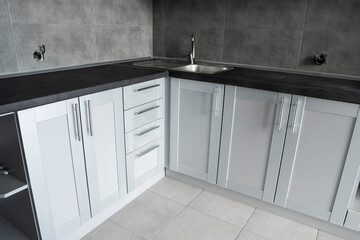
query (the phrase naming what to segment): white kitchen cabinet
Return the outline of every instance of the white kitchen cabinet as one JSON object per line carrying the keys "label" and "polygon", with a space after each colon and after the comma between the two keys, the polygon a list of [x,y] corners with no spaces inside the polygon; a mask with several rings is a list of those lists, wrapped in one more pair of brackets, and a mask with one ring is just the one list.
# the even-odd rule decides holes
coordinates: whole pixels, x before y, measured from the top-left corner
{"label": "white kitchen cabinet", "polygon": [[123,109],[122,89],[120,88],[80,97],[81,115],[81,123],[83,131],[83,137],[89,193],[90,198],[91,212],[93,216],[105,209],[106,207],[115,202],[127,193],[126,172],[125,161],[124,138]]}
{"label": "white kitchen cabinet", "polygon": [[275,192],[282,154],[291,99],[292,95],[268,91],[231,86],[227,85],[225,91],[224,113],[222,131],[218,178],[217,184],[223,187],[272,203],[274,199]]}
{"label": "white kitchen cabinet", "polygon": [[36,212],[42,239],[61,239],[90,218],[90,211],[82,142],[81,135],[79,107],[78,97],[67,101],[63,101],[29,109],[18,112],[20,126],[26,160]]}
{"label": "white kitchen cabinet", "polygon": [[327,221],[329,220],[333,211],[334,204],[338,191],[340,180],[343,174],[344,165],[352,155],[349,151],[349,147],[354,139],[358,137],[358,133],[354,133],[358,116],[359,106],[360,105],[293,95],[289,121],[281,167],[275,199],[275,204]]}
{"label": "white kitchen cabinet", "polygon": [[218,163],[219,148],[221,127],[223,99],[224,85],[211,83],[172,78],[171,81],[171,97],[170,128],[170,169],[214,184],[216,183]]}

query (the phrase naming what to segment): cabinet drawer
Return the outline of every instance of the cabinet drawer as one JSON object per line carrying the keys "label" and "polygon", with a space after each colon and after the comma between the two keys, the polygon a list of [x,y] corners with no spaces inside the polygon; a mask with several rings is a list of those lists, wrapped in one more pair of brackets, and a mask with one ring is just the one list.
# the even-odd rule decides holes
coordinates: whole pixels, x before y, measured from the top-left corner
{"label": "cabinet drawer", "polygon": [[150,123],[125,134],[126,144],[126,153],[128,154],[136,149],[140,148],[146,144],[151,142],[163,136],[164,134],[164,122],[162,118],[158,120]]}
{"label": "cabinet drawer", "polygon": [[152,80],[132,85],[124,87],[124,109],[126,110],[142,104],[148,103],[148,102],[163,98],[164,96],[164,78],[160,78],[158,79]]}
{"label": "cabinet drawer", "polygon": [[149,143],[142,147],[134,151],[126,156],[127,165],[128,187],[129,192],[136,188],[138,186],[145,182],[152,177],[157,174],[159,170],[164,167],[164,138],[161,138]]}
{"label": "cabinet drawer", "polygon": [[164,117],[164,99],[160,99],[131,109],[125,111],[125,132],[127,132],[132,131],[132,130],[154,121],[158,119],[160,119]]}

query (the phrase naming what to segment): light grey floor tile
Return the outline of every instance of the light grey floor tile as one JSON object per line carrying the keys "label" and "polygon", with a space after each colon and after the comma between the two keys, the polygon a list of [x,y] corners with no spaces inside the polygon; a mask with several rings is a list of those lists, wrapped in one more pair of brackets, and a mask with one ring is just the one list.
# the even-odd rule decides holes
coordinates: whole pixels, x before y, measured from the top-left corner
{"label": "light grey floor tile", "polygon": [[320,229],[318,235],[317,240],[345,240],[345,239],[331,234],[326,232],[320,231]]}
{"label": "light grey floor tile", "polygon": [[134,200],[128,205],[110,218],[110,220],[137,234],[146,239],[151,239],[165,227],[179,212],[183,210],[185,206],[183,205],[168,199],[150,191],[147,191]]}
{"label": "light grey floor tile", "polygon": [[82,240],[104,240],[102,239],[111,240],[143,240],[143,238],[142,238],[120,226],[108,220],[106,221],[91,232],[85,236]]}
{"label": "light grey floor tile", "polygon": [[267,239],[256,234],[245,230],[243,230],[240,234],[236,240],[267,240]]}
{"label": "light grey floor tile", "polygon": [[301,224],[295,222],[281,217],[267,212],[262,210],[256,209],[250,218],[244,229],[251,232],[255,233],[263,237],[273,240],[305,240],[316,240],[317,233],[317,229],[312,228],[308,226]]}
{"label": "light grey floor tile", "polygon": [[232,200],[209,192],[203,191],[200,195],[196,197],[194,201],[191,202],[190,207],[207,214],[213,216],[222,220],[240,227],[243,227],[246,223],[254,210],[254,208],[249,206]]}
{"label": "light grey floor tile", "polygon": [[189,204],[202,190],[198,188],[192,186],[181,182],[171,178],[165,177],[149,189],[152,191],[168,198],[177,202],[181,203],[185,205]]}
{"label": "light grey floor tile", "polygon": [[165,227],[155,239],[158,240],[221,240],[234,240],[237,236],[240,231],[240,228],[217,219],[197,211],[190,208],[187,208],[179,214],[169,225]]}

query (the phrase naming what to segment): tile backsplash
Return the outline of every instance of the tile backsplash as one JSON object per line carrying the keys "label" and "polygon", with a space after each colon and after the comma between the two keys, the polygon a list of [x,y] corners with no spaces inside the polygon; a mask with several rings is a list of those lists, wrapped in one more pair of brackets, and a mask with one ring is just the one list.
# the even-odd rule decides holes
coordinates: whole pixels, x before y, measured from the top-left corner
{"label": "tile backsplash", "polygon": [[[29,71],[29,70],[44,69],[123,59],[141,57],[147,57],[152,55],[152,28],[153,11],[152,0],[33,0],[29,1],[19,0],[0,0],[0,74]],[[46,45],[45,62],[35,62],[32,57],[32,53],[41,43]]]}
{"label": "tile backsplash", "polygon": [[[274,1],[264,0],[153,0],[154,13],[153,32],[154,37],[153,47],[155,56],[177,57],[183,57],[185,53],[190,51],[190,35],[195,34],[198,59],[262,66],[351,75],[360,76],[360,0],[278,0]],[[327,64],[319,66],[314,64],[312,58],[318,52],[328,53]]]}

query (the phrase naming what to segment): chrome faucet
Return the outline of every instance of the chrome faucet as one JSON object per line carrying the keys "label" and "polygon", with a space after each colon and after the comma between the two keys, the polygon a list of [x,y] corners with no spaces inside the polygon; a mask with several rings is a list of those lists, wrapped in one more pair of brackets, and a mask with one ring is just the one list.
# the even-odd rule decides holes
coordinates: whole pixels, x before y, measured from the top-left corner
{"label": "chrome faucet", "polygon": [[186,55],[188,56],[189,62],[190,64],[194,64],[195,62],[195,39],[194,35],[191,35],[191,52],[187,53]]}

